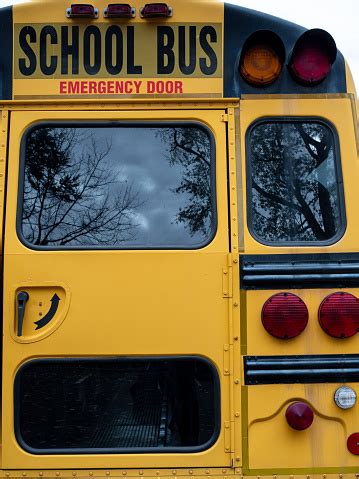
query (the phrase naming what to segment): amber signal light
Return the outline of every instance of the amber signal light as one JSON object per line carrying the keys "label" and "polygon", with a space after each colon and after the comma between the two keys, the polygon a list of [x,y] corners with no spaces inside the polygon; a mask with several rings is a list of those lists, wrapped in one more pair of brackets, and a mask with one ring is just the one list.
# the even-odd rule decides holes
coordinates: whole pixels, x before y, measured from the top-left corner
{"label": "amber signal light", "polygon": [[266,31],[259,31],[254,34],[245,42],[242,53],[240,64],[240,74],[247,83],[258,87],[270,85],[278,78],[282,70],[285,55],[284,50],[284,45],[278,36],[272,32]]}
{"label": "amber signal light", "polygon": [[173,9],[165,3],[151,3],[146,5],[140,9],[140,14],[142,18],[146,18],[167,17],[171,17],[173,13]]}
{"label": "amber signal light", "polygon": [[128,4],[109,4],[104,10],[104,17],[107,18],[134,18],[136,15],[136,9],[130,5]]}
{"label": "amber signal light", "polygon": [[72,4],[71,7],[66,9],[66,14],[67,18],[98,18],[98,9],[93,6],[89,4]]}

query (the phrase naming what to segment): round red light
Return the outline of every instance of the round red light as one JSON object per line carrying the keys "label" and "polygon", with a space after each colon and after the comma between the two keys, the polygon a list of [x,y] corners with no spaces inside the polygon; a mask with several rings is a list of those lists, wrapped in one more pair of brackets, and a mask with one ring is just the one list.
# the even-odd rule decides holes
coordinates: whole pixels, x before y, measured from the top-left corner
{"label": "round red light", "polygon": [[347,447],[350,452],[355,455],[359,455],[359,433],[354,433],[350,435],[347,441]]}
{"label": "round red light", "polygon": [[359,330],[359,299],[351,294],[343,292],[337,292],[326,297],[319,307],[319,322],[323,330],[329,335],[336,338],[348,338],[356,334]]}
{"label": "round red light", "polygon": [[299,335],[305,328],[308,322],[308,311],[304,302],[296,295],[289,293],[278,293],[267,300],[262,309],[262,323],[267,332],[273,336],[280,339],[290,339]]}
{"label": "round red light", "polygon": [[309,84],[315,84],[320,82],[327,77],[331,69],[331,64],[329,56],[326,50],[319,45],[311,45],[307,44],[298,49],[292,59],[290,64],[290,68],[295,77],[300,81]]}
{"label": "round red light", "polygon": [[295,402],[288,407],[286,411],[286,419],[290,427],[296,430],[304,430],[310,427],[314,419],[314,415],[312,409],[306,403],[302,402]]}

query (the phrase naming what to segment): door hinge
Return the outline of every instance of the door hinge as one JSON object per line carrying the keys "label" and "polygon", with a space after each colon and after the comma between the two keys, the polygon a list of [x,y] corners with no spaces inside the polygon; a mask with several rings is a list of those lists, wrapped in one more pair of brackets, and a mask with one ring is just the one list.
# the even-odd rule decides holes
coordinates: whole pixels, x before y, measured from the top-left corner
{"label": "door hinge", "polygon": [[232,284],[232,266],[230,265],[222,269],[222,294],[223,298],[232,298],[233,293]]}
{"label": "door hinge", "polygon": [[221,117],[221,121],[224,122],[228,123],[227,122],[229,121],[229,117],[228,114],[223,113]]}

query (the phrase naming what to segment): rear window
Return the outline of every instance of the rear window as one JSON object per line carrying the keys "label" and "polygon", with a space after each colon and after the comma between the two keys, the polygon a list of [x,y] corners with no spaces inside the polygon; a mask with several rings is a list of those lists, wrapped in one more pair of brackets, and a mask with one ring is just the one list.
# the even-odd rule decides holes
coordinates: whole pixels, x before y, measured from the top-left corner
{"label": "rear window", "polygon": [[290,243],[295,244],[332,243],[338,240],[344,232],[345,222],[344,203],[337,136],[332,126],[322,121],[290,119],[269,119],[258,122],[251,127],[247,136],[248,182],[248,212],[249,228],[254,237],[263,243],[274,244]]}
{"label": "rear window", "polygon": [[18,233],[24,243],[36,248],[59,249],[97,248],[120,249],[198,248],[210,242],[216,230],[214,152],[213,136],[208,129],[198,124],[126,124],[114,123],[100,124],[38,125],[27,131],[22,142],[22,172],[21,176],[18,218]]}
{"label": "rear window", "polygon": [[214,443],[219,433],[219,380],[215,369],[207,360],[197,358],[102,358],[98,359],[46,359],[30,361],[21,368],[15,379],[15,429],[17,440],[23,448],[35,454],[90,453],[167,452],[180,452],[204,450]]}

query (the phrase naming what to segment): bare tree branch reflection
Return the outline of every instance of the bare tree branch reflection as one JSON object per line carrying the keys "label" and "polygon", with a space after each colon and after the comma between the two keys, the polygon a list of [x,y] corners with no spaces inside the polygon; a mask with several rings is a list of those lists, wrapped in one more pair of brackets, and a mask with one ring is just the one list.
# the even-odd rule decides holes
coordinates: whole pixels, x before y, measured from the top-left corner
{"label": "bare tree branch reflection", "polygon": [[119,172],[112,169],[106,159],[111,150],[111,142],[107,141],[105,145],[98,145],[92,132],[73,128],[58,128],[45,127],[36,129],[27,137],[26,150],[23,213],[22,225],[24,237],[31,243],[37,245],[114,245],[135,238],[137,226],[134,221],[134,212],[141,204],[139,196],[132,185],[119,180]]}
{"label": "bare tree branch reflection", "polygon": [[311,122],[305,123],[269,122],[260,124],[252,130],[250,141],[252,176],[251,180],[253,225],[254,231],[259,237],[268,241],[287,240],[311,241],[331,239],[339,229],[338,190],[333,149],[333,135],[329,128],[319,123]]}
{"label": "bare tree branch reflection", "polygon": [[175,127],[159,129],[158,133],[164,143],[169,145],[169,161],[171,165],[182,165],[182,174],[179,185],[173,189],[174,193],[188,197],[185,207],[180,207],[176,217],[176,222],[185,224],[192,236],[200,232],[204,237],[208,237],[211,229],[212,213],[211,168],[211,144],[208,135],[202,130],[198,128]]}

